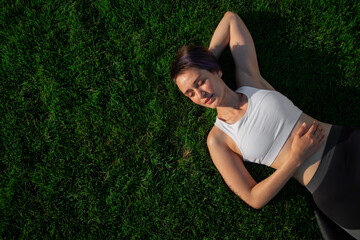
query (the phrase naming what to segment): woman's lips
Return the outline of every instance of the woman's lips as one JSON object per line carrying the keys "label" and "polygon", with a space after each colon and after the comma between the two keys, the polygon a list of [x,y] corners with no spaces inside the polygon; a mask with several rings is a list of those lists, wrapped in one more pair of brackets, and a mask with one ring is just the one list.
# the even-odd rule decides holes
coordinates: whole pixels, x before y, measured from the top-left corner
{"label": "woman's lips", "polygon": [[205,104],[210,104],[212,102],[213,96],[212,94],[210,97],[209,97],[205,100]]}

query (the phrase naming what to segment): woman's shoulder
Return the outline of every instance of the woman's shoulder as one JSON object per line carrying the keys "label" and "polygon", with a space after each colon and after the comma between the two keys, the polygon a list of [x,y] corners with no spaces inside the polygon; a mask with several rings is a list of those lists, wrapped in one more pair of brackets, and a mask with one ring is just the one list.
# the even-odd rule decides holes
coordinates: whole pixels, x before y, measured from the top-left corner
{"label": "woman's shoulder", "polygon": [[214,126],[209,133],[207,139],[207,144],[210,151],[218,150],[222,150],[226,152],[232,152],[236,153],[240,156],[242,157],[242,154],[231,137],[224,132],[215,125]]}
{"label": "woman's shoulder", "polygon": [[218,127],[215,124],[212,129],[210,131],[207,138],[207,144],[209,148],[215,148],[224,147],[229,148],[232,142],[232,139],[223,131]]}
{"label": "woman's shoulder", "polygon": [[214,125],[212,129],[210,131],[207,138],[207,143],[209,147],[211,146],[220,145],[224,143],[224,137],[225,133],[221,130],[215,125]]}

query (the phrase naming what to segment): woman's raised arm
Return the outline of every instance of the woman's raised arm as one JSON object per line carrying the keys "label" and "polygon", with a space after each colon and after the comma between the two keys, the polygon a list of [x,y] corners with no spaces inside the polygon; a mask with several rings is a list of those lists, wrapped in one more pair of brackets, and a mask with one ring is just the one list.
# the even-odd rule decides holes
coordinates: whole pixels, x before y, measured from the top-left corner
{"label": "woman's raised arm", "polygon": [[218,25],[213,35],[208,49],[214,54],[216,58],[219,58],[225,47],[229,44],[236,67],[236,83],[237,87],[244,86],[249,86],[266,89],[275,89],[264,79],[263,79],[260,73],[257,60],[255,48],[253,40],[246,26],[239,16],[231,12],[226,12],[224,16]]}

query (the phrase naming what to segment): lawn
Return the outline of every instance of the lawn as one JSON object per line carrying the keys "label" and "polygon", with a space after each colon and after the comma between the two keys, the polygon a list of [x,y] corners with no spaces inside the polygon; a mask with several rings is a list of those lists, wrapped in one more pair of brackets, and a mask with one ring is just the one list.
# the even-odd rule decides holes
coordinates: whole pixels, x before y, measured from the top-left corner
{"label": "lawn", "polygon": [[[254,210],[229,190],[212,163],[206,145],[207,134],[214,124],[216,111],[196,106],[183,96],[170,79],[169,66],[178,47],[184,44],[209,44],[213,31],[226,11],[234,11],[244,20],[254,38],[261,73],[275,88],[290,98],[300,109],[319,120],[339,125],[360,125],[360,2],[347,0],[317,1],[266,1],[204,0],[194,1],[164,0],[142,1],[137,0],[121,1],[100,0],[96,1],[0,1],[0,239],[322,239],[309,203],[307,191],[293,179],[264,209]],[[233,64],[230,53],[227,49],[221,58],[226,82],[233,88]],[[258,182],[273,171],[265,167],[245,164]]]}

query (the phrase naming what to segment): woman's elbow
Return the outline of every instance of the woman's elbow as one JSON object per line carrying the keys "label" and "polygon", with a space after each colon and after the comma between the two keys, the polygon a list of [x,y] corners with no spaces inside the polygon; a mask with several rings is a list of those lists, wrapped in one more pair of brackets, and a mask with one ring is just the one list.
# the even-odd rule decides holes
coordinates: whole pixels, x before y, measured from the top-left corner
{"label": "woman's elbow", "polygon": [[259,210],[263,208],[267,203],[267,202],[259,200],[260,199],[252,199],[254,200],[249,199],[244,201],[251,207],[257,210]]}
{"label": "woman's elbow", "polygon": [[256,203],[252,202],[247,202],[248,205],[254,209],[259,210],[265,206],[265,204]]}
{"label": "woman's elbow", "polygon": [[226,11],[228,12],[225,12],[224,16],[232,15],[236,14],[230,11]]}
{"label": "woman's elbow", "polygon": [[258,204],[249,205],[251,206],[251,207],[257,210],[263,209],[262,208],[266,205],[264,204],[265,205]]}
{"label": "woman's elbow", "polygon": [[239,15],[233,12],[229,11],[228,11],[224,14],[224,18],[235,19],[235,20],[239,20],[241,19]]}

